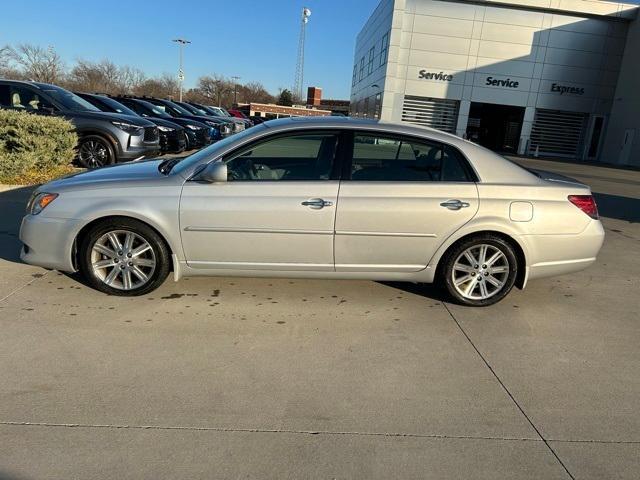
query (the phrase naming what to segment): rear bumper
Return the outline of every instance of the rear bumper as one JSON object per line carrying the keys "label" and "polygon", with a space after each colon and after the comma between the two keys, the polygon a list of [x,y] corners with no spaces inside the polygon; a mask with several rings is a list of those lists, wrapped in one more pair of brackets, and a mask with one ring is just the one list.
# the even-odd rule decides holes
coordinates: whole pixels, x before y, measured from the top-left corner
{"label": "rear bumper", "polygon": [[73,242],[81,226],[81,221],[73,219],[63,219],[42,217],[37,215],[26,215],[22,221],[19,238],[23,244],[20,257],[25,263],[51,269],[69,272],[75,271],[72,259]]}
{"label": "rear bumper", "polygon": [[528,279],[542,278],[575,272],[585,269],[594,263],[604,241],[604,229],[600,221],[592,220],[584,231],[576,235],[531,235],[520,237],[528,246],[529,253],[528,266]]}

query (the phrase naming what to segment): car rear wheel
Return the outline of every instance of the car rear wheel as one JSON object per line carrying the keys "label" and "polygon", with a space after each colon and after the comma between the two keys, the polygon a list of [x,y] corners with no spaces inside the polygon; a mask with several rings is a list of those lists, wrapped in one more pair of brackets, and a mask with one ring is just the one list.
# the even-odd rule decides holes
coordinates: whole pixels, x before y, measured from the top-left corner
{"label": "car rear wheel", "polygon": [[79,266],[82,274],[91,287],[111,295],[128,296],[143,295],[155,289],[163,283],[169,272],[170,255],[166,244],[156,232],[144,223],[128,219],[116,219],[103,222],[93,227],[84,237],[79,247]]}
{"label": "car rear wheel", "polygon": [[501,237],[493,235],[483,235],[467,239],[453,246],[446,254],[443,262],[442,275],[447,293],[456,303],[472,306],[487,306],[497,303],[509,293],[513,286],[517,277],[518,269],[517,257],[512,246]]}
{"label": "car rear wheel", "polygon": [[115,161],[115,156],[112,145],[105,139],[96,135],[88,135],[80,139],[78,147],[78,161],[80,165],[86,168],[91,169],[97,168],[113,164]]}

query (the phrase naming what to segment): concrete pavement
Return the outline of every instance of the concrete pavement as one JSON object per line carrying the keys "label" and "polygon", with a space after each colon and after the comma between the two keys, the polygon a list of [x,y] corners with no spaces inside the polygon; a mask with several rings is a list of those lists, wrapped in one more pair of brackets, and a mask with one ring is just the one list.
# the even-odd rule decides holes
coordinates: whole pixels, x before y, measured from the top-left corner
{"label": "concrete pavement", "polygon": [[443,302],[436,288],[370,282],[215,278],[169,282],[145,298],[125,299],[103,296],[67,276],[17,263],[17,228],[28,189],[0,193],[0,366],[0,479],[157,478],[524,478],[637,478],[640,467],[640,342],[638,276],[640,269],[640,173],[552,162],[526,161],[534,166],[576,177],[592,185],[600,201],[608,236],[597,265],[580,274],[532,282],[524,292],[515,291],[499,305],[483,309],[462,308]]}

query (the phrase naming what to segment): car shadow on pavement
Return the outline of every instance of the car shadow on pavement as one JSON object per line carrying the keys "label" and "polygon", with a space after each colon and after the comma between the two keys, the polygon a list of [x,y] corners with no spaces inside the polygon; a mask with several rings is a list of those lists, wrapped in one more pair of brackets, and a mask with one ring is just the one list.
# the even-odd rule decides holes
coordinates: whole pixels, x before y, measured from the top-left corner
{"label": "car shadow on pavement", "polygon": [[603,217],[617,219],[627,221],[632,223],[636,223],[640,222],[640,199],[615,195],[593,192],[598,208],[599,214]]}
{"label": "car shadow on pavement", "polygon": [[21,221],[25,213],[25,208],[30,195],[36,187],[30,186],[28,187],[20,187],[10,190],[0,191],[0,259],[16,263],[22,263],[19,257],[21,245],[18,237]]}
{"label": "car shadow on pavement", "polygon": [[441,287],[435,284],[400,282],[388,282],[382,281],[377,283],[408,293],[439,302],[444,302],[448,300],[445,293]]}

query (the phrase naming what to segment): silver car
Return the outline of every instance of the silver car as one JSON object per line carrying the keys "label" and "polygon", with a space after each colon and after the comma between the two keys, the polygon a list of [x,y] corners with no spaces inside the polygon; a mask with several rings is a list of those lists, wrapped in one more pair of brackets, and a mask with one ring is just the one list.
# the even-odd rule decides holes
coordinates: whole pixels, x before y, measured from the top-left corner
{"label": "silver car", "polygon": [[80,271],[92,287],[112,295],[143,295],[157,288],[171,271],[175,280],[188,276],[255,276],[431,282],[438,281],[457,303],[476,306],[490,305],[505,297],[514,285],[523,289],[528,280],[582,270],[594,262],[605,237],[589,187],[567,179],[546,179],[468,141],[432,129],[372,121],[333,117],[317,119],[288,119],[268,122],[219,142],[184,159],[156,160],[114,166],[78,174],[43,185],[33,194],[19,234],[24,246],[20,257],[27,263],[68,272]]}

